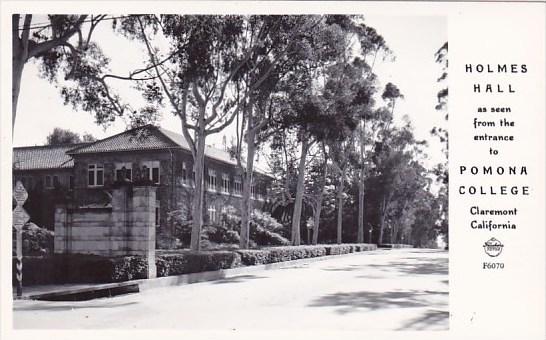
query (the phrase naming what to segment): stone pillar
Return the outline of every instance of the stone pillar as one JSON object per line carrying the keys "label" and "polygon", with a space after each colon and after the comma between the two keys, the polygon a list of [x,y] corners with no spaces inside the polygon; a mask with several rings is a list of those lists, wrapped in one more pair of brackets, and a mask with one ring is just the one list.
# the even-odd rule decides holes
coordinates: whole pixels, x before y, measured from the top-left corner
{"label": "stone pillar", "polygon": [[146,256],[148,264],[148,278],[156,278],[155,251],[156,238],[155,227],[156,187],[152,186],[133,186],[132,211],[132,224],[129,237],[130,241],[129,248],[134,252]]}
{"label": "stone pillar", "polygon": [[59,206],[55,208],[54,221],[54,253],[68,253],[70,248],[68,244],[70,241],[68,230],[69,227],[66,222],[67,220],[67,208]]}
{"label": "stone pillar", "polygon": [[124,185],[113,190],[111,203],[112,207],[112,220],[109,232],[110,239],[108,248],[110,253],[109,255],[125,255],[128,249],[127,242],[127,234],[131,223],[130,218],[130,208],[131,203],[129,195],[130,190],[129,186]]}

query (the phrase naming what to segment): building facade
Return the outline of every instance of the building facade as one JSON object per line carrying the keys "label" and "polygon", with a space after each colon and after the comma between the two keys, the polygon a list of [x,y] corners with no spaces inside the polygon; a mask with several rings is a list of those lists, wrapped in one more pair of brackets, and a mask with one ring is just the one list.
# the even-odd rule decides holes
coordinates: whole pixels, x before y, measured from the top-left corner
{"label": "building facade", "polygon": [[[98,209],[112,206],[112,190],[122,183],[131,184],[144,181],[157,187],[156,194],[155,222],[158,238],[172,236],[174,231],[173,226],[168,216],[173,212],[177,212],[191,220],[191,205],[194,185],[193,159],[187,143],[182,135],[150,125],[131,130],[91,143],[73,145],[14,148],[14,180],[21,180],[31,194],[29,200],[48,202],[39,209],[30,209],[31,219],[52,230],[54,223],[55,205],[65,205],[69,207]],[[222,213],[240,210],[242,190],[242,182],[239,168],[227,151],[207,146],[205,153],[204,185],[206,190],[204,209],[205,223],[212,224],[219,222]],[[253,208],[262,209],[267,204],[268,189],[271,179],[264,171],[257,170],[253,176],[252,199]],[[42,163],[31,160],[42,159]],[[47,159],[50,163],[44,164]]]}

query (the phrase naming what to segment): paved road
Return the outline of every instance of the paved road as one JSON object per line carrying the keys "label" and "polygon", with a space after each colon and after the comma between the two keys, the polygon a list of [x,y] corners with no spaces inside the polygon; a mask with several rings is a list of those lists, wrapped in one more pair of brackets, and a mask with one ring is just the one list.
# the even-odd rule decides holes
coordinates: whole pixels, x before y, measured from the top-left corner
{"label": "paved road", "polygon": [[429,250],[405,249],[401,250],[381,250],[331,259],[287,268],[260,271],[215,281],[180,286],[151,289],[141,293],[96,300],[75,302],[14,301],[14,327],[19,328],[119,328],[128,329],[171,328],[193,330],[213,329],[224,330],[252,330],[277,329],[294,330],[317,329],[366,331],[373,330],[448,330],[448,252]]}

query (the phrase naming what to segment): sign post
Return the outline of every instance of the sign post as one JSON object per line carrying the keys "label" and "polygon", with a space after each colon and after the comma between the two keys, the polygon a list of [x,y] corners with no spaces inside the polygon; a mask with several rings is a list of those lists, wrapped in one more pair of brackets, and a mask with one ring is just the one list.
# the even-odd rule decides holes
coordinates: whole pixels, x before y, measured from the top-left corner
{"label": "sign post", "polygon": [[22,183],[19,181],[17,181],[13,194],[13,196],[16,202],[16,206],[13,212],[13,225],[16,230],[16,267],[17,289],[17,297],[22,297],[22,269],[23,263],[22,234],[22,230],[23,226],[27,223],[30,217],[23,207],[23,205],[28,198],[28,194]]}

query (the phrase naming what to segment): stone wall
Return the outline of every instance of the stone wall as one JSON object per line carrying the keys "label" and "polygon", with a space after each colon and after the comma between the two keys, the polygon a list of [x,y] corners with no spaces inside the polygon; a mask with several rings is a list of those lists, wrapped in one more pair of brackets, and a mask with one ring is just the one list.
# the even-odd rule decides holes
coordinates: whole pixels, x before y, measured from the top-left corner
{"label": "stone wall", "polygon": [[112,190],[112,197],[111,208],[80,208],[68,209],[64,207],[57,207],[55,214],[55,244],[54,249],[55,253],[70,254],[92,254],[106,256],[142,255],[149,259],[149,275],[155,276],[155,251],[156,235],[155,224],[156,186],[132,186],[128,185]]}

